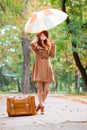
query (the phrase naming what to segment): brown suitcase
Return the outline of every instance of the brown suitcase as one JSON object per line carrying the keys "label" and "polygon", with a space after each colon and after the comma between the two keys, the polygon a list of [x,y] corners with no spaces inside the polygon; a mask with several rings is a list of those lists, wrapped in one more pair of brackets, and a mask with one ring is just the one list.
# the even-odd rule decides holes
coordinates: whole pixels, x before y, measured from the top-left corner
{"label": "brown suitcase", "polygon": [[19,97],[15,96],[17,97],[8,97],[7,100],[7,110],[8,116],[15,116],[30,115],[35,115],[36,114],[35,103],[35,97],[33,96],[23,96]]}

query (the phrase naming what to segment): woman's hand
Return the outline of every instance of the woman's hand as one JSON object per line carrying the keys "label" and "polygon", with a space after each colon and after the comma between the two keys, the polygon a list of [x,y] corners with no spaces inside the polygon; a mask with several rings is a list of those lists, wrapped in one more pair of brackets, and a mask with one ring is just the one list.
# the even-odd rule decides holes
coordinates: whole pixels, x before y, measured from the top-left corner
{"label": "woman's hand", "polygon": [[44,41],[41,42],[43,48],[47,49],[46,48],[48,47],[44,44]]}

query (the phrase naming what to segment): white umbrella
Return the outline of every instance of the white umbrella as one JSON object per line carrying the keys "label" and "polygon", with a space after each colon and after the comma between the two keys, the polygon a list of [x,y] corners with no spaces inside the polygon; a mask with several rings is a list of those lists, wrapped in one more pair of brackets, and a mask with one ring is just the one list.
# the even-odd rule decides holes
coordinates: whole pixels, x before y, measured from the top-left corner
{"label": "white umbrella", "polygon": [[60,10],[56,9],[48,8],[50,9],[45,9],[41,11],[37,12],[35,12],[32,16],[27,22],[25,26],[25,29],[24,29],[26,33],[36,33],[40,32],[44,30],[48,30],[63,22],[67,17],[68,15],[64,12]]}

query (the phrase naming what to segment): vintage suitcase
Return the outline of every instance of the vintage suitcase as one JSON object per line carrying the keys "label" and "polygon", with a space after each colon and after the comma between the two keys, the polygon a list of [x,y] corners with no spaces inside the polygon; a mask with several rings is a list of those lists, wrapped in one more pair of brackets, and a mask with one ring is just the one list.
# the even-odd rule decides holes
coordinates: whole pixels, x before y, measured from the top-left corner
{"label": "vintage suitcase", "polygon": [[8,116],[15,116],[30,115],[35,115],[36,114],[35,103],[35,97],[33,96],[23,96],[19,97],[15,96],[16,97],[7,97],[7,110]]}

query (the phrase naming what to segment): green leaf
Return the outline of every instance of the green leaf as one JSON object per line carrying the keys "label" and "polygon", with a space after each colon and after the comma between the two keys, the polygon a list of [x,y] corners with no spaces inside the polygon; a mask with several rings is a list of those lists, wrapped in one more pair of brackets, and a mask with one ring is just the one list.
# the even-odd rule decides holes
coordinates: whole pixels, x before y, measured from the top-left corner
{"label": "green leaf", "polygon": [[54,4],[55,0],[50,0],[52,6]]}

